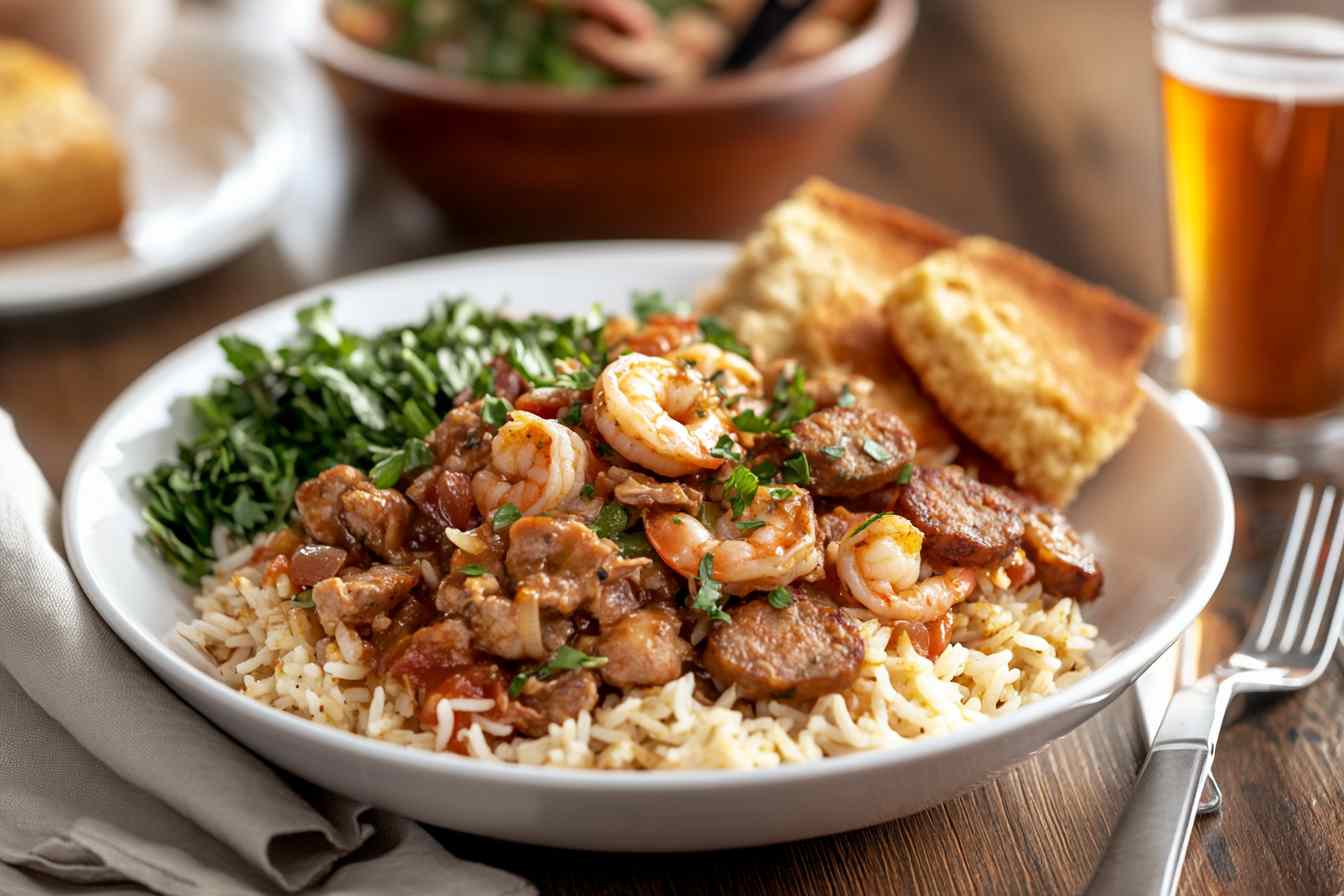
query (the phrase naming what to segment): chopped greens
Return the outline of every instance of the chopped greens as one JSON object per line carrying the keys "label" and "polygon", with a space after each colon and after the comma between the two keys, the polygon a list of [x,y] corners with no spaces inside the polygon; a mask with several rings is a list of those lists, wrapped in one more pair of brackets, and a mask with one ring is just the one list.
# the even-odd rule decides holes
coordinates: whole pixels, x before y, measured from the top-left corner
{"label": "chopped greens", "polygon": [[794,601],[792,593],[786,588],[781,586],[776,588],[769,592],[767,599],[771,606],[777,609],[785,609],[792,605]]}
{"label": "chopped greens", "polygon": [[297,607],[310,609],[316,607],[311,588],[298,593],[291,598],[291,602]]}
{"label": "chopped greens", "polygon": [[494,531],[501,531],[509,528],[522,517],[521,511],[511,502],[507,502],[494,512],[491,519],[491,524]]}
{"label": "chopped greens", "polygon": [[690,310],[688,305],[683,302],[670,303],[660,290],[653,290],[644,292],[636,291],[632,293],[630,304],[632,311],[640,323],[647,323],[650,318],[659,315],[668,315],[683,316],[689,314]]}
{"label": "chopped greens", "polygon": [[762,481],[767,481],[773,478],[778,471],[778,465],[772,460],[766,459],[751,467],[751,471]]}
{"label": "chopped greens", "polygon": [[588,498],[592,498],[595,492],[594,486],[590,483],[586,483],[580,490],[580,496],[586,499]]}
{"label": "chopped greens", "polygon": [[[177,455],[136,480],[149,540],[180,577],[193,584],[211,570],[215,557],[212,534],[218,523],[242,540],[287,522],[297,484],[341,462],[369,471],[378,487],[390,487],[434,460],[423,440],[462,394],[489,395],[495,383],[491,360],[504,356],[534,386],[586,381],[607,357],[602,332],[606,318],[598,311],[554,320],[538,315],[515,319],[482,308],[462,297],[438,302],[421,322],[366,337],[343,331],[336,325],[329,298],[298,312],[299,333],[275,349],[232,335],[220,338],[220,347],[234,374],[189,400],[196,434],[178,446]],[[577,373],[557,374],[556,361],[573,358],[583,365]]]}
{"label": "chopped greens", "polygon": [[732,510],[733,518],[740,517],[752,503],[759,486],[759,478],[745,466],[737,466],[733,470],[724,484],[724,497],[728,502]]}
{"label": "chopped greens", "polygon": [[876,462],[880,463],[884,463],[892,459],[892,454],[881,444],[870,438],[866,438],[862,446],[865,453]]}
{"label": "chopped greens", "polygon": [[488,571],[483,565],[474,563],[463,566],[460,570],[465,577],[478,577],[486,574]]}
{"label": "chopped greens", "polygon": [[716,318],[707,316],[699,318],[699,326],[704,340],[725,350],[750,359],[750,351],[744,344],[739,341],[733,331]]}
{"label": "chopped greens", "polygon": [[599,668],[607,663],[607,658],[602,656],[591,656],[569,645],[562,645],[554,653],[548,661],[534,668],[521,671],[513,678],[508,689],[509,696],[515,698],[519,696],[531,676],[543,681],[562,671]]}
{"label": "chopped greens", "polygon": [[505,399],[490,394],[483,399],[481,414],[482,421],[492,427],[498,428],[504,424],[511,409],[510,403]]}
{"label": "chopped greens", "polygon": [[845,537],[852,538],[858,535],[881,518],[885,516],[893,515],[892,511],[882,511],[872,515],[848,533]]}
{"label": "chopped greens", "polygon": [[641,531],[633,531],[619,534],[614,540],[618,547],[622,556],[627,558],[653,557],[653,549],[645,534]]}
{"label": "chopped greens", "polygon": [[735,522],[738,529],[744,531],[752,531],[764,527],[766,524],[764,520],[758,519],[748,519]]}
{"label": "chopped greens", "polygon": [[809,462],[804,454],[798,453],[783,461],[782,466],[781,478],[783,482],[792,484],[805,485],[811,483],[811,474]]}
{"label": "chopped greens", "polygon": [[775,500],[784,500],[794,496],[795,492],[790,489],[782,487],[778,487],[770,489],[770,497]]}
{"label": "chopped greens", "polygon": [[843,408],[848,408],[852,406],[856,403],[856,399],[847,382],[842,385],[840,394],[836,401],[837,406]]}
{"label": "chopped greens", "polygon": [[576,403],[571,405],[561,414],[560,418],[563,423],[572,427],[580,425],[582,421],[582,406]]}
{"label": "chopped greens", "polygon": [[827,457],[837,460],[843,457],[845,452],[844,442],[822,448],[821,451]]}
{"label": "chopped greens", "polygon": [[725,434],[721,436],[709,452],[711,456],[726,460],[740,463],[742,459],[741,451],[730,435]]}
{"label": "chopped greens", "polygon": [[764,415],[750,409],[733,416],[734,424],[740,431],[786,437],[791,435],[791,426],[813,412],[816,402],[805,392],[806,374],[801,365],[794,365],[792,375],[779,377],[774,386],[770,407]]}
{"label": "chopped greens", "polygon": [[614,539],[624,531],[629,524],[629,513],[623,505],[613,502],[607,502],[599,511],[592,523],[591,527],[598,536],[603,538]]}
{"label": "chopped greens", "polygon": [[914,470],[914,464],[907,462],[900,469],[895,480],[896,484],[905,485],[910,483]]}
{"label": "chopped greens", "polygon": [[699,587],[692,602],[691,608],[705,613],[712,621],[731,622],[731,617],[721,608],[724,597],[721,584],[712,579],[714,557],[712,553],[707,553],[702,559],[698,568]]}

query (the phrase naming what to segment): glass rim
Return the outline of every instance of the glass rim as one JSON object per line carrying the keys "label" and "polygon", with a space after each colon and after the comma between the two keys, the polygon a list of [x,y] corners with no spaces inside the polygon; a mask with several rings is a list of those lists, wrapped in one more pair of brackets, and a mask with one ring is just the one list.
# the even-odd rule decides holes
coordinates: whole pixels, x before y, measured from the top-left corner
{"label": "glass rim", "polygon": [[[1181,16],[1174,11],[1178,6],[1170,0],[1158,0],[1153,9],[1152,22],[1155,31],[1174,33],[1184,39],[1207,48],[1236,53],[1255,55],[1306,62],[1344,62],[1344,50],[1333,52],[1320,50],[1262,46],[1208,37],[1189,26],[1190,22],[1201,17],[1188,15]],[[1344,29],[1344,21],[1327,16],[1321,17],[1337,23]]]}

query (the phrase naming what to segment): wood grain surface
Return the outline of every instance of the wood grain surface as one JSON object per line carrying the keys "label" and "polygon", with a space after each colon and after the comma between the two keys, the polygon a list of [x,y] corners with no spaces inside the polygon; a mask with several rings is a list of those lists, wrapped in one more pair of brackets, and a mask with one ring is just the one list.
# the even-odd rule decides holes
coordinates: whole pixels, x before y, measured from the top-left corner
{"label": "wood grain surface", "polygon": [[[876,123],[832,174],[840,182],[917,208],[963,230],[995,234],[1154,306],[1167,288],[1157,109],[1149,43],[1148,4],[1139,0],[1021,0],[927,1],[911,55]],[[440,840],[458,854],[521,872],[547,893],[1070,894],[1082,889],[1132,786],[1144,753],[1135,701],[1126,695],[1081,728],[984,787],[922,814],[858,832],[800,843],[703,855],[636,856],[575,853],[521,846],[441,831]],[[212,326],[288,292],[358,270],[451,250],[463,244],[426,206],[373,160],[345,157],[339,124],[325,118],[312,128],[316,150],[275,234],[235,260],[180,286],[106,308],[53,317],[0,321],[0,406],[9,411],[46,474],[58,488],[82,436],[109,402],[156,359]],[[1325,681],[1303,694],[1252,706],[1224,732],[1214,768],[1226,796],[1222,814],[1199,820],[1185,868],[1182,893],[1329,894],[1344,892],[1344,674],[1337,659]],[[1286,515],[1287,486],[1240,482],[1234,567],[1201,623],[1206,667],[1231,650],[1261,586]]]}

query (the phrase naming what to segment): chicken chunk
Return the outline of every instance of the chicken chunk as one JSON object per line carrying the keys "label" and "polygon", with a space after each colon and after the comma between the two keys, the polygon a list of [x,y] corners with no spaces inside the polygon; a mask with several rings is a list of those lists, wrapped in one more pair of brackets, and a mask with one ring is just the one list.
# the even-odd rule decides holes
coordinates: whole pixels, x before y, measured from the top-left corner
{"label": "chicken chunk", "polygon": [[350,572],[342,576],[329,578],[317,583],[312,590],[314,604],[324,628],[331,632],[339,621],[349,625],[368,624],[379,614],[386,614],[400,603],[420,581],[420,572],[415,566],[376,565],[366,570]]}
{"label": "chicken chunk", "polygon": [[708,637],[701,661],[719,683],[735,685],[739,696],[751,700],[774,698],[808,700],[845,689],[857,679],[866,649],[857,624],[843,610],[796,597],[788,608],[777,609],[764,599],[755,599],[730,609],[731,623],[716,626]]}
{"label": "chicken chunk", "polygon": [[351,540],[342,519],[341,498],[349,489],[372,485],[363,473],[350,465],[338,465],[325,470],[316,477],[301,484],[295,492],[295,504],[305,528],[311,538],[322,544],[338,547],[350,547]]}
{"label": "chicken chunk", "polygon": [[386,560],[401,559],[411,530],[412,507],[403,494],[393,489],[378,489],[366,483],[347,490],[340,495],[341,518],[345,528],[354,539],[376,555]]}

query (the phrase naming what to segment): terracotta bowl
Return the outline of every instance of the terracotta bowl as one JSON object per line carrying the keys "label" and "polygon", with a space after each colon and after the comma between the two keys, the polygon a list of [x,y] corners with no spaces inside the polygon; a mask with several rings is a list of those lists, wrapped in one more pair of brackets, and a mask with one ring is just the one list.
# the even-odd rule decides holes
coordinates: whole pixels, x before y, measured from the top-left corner
{"label": "terracotta bowl", "polygon": [[300,30],[300,43],[328,74],[352,119],[389,161],[442,208],[470,242],[597,237],[723,236],[737,234],[808,175],[822,171],[848,147],[875,112],[910,36],[916,16],[916,0],[879,0],[863,30],[845,44],[820,57],[794,66],[713,80],[690,88],[626,87],[585,94],[535,86],[496,86],[455,78],[369,50],[337,33],[315,7]]}

